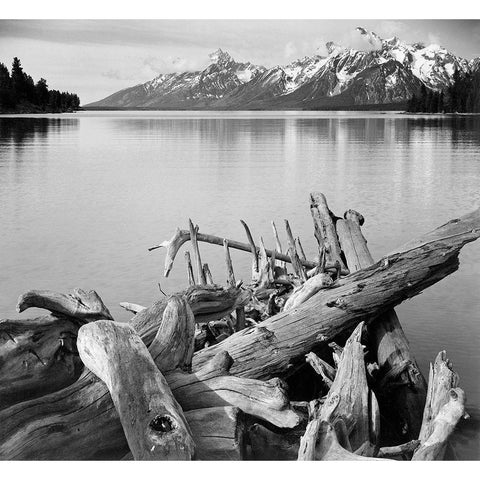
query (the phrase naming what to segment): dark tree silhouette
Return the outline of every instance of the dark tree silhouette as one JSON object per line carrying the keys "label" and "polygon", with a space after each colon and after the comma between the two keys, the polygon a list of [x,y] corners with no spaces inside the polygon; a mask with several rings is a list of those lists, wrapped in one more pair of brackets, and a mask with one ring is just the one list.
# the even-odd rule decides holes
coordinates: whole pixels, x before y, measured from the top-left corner
{"label": "dark tree silhouette", "polygon": [[423,84],[418,95],[413,95],[407,105],[407,111],[415,113],[476,113],[480,112],[480,69],[472,73],[462,73],[457,69],[453,75],[451,85],[441,91],[435,91],[424,86]]}
{"label": "dark tree silhouette", "polygon": [[36,84],[30,75],[24,71],[19,58],[15,57],[12,64],[11,75],[4,63],[0,63],[0,112],[5,111],[31,111],[58,112],[73,111],[78,110],[80,103],[79,97],[75,94],[67,92],[60,92],[57,90],[49,90],[47,82],[43,77]]}

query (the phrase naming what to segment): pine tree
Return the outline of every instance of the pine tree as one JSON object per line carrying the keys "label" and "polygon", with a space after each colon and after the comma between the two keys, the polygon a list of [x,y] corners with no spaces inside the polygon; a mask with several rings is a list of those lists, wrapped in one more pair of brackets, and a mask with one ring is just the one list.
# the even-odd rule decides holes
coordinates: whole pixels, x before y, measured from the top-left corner
{"label": "pine tree", "polygon": [[14,57],[12,65],[11,77],[12,85],[17,101],[25,100],[26,96],[26,81],[24,72],[19,59],[16,57]]}
{"label": "pine tree", "polygon": [[43,110],[47,107],[49,99],[49,94],[47,82],[44,78],[41,78],[37,83],[35,87],[37,103]]}
{"label": "pine tree", "polygon": [[0,108],[7,109],[12,109],[15,105],[15,101],[14,94],[12,88],[12,84],[9,71],[7,67],[2,63],[0,63]]}

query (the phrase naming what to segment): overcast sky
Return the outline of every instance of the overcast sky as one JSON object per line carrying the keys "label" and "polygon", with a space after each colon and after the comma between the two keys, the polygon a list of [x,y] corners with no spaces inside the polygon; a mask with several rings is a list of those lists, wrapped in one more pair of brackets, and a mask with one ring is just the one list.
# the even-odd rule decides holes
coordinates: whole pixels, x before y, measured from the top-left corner
{"label": "overcast sky", "polygon": [[147,81],[161,73],[201,69],[209,64],[208,54],[220,47],[239,61],[249,61],[269,67],[286,63],[306,55],[325,54],[325,43],[330,40],[352,48],[370,48],[354,27],[361,26],[386,38],[396,35],[408,43],[420,41],[440,44],[456,54],[469,59],[480,55],[480,21],[476,20],[93,20],[0,20],[0,60],[10,68],[13,56],[19,56],[24,68],[36,81],[41,77],[46,78],[50,87],[78,93],[83,104],[100,99],[123,88]]}

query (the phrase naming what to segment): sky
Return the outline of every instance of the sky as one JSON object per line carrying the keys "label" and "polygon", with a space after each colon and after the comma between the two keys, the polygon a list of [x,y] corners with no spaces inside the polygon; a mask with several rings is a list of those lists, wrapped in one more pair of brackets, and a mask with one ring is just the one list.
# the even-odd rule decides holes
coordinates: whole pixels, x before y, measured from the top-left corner
{"label": "sky", "polygon": [[121,89],[148,81],[161,73],[202,69],[210,63],[209,54],[219,48],[230,53],[238,61],[248,61],[268,67],[285,64],[307,55],[326,54],[325,43],[329,40],[350,48],[365,49],[371,48],[366,41],[355,29],[359,25],[373,31],[385,39],[395,35],[408,43],[420,42],[440,44],[459,56],[470,59],[480,55],[480,20],[257,20],[12,20],[0,19],[0,61],[10,67],[14,56],[19,57],[25,70],[36,81],[41,77],[46,78],[50,88],[78,93],[83,104],[98,100]]}

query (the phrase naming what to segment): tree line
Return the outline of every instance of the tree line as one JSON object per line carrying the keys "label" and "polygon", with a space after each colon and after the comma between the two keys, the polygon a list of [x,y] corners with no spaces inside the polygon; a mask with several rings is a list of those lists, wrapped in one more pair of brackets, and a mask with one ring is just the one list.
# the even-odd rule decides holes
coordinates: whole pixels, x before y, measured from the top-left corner
{"label": "tree line", "polygon": [[31,76],[24,71],[19,59],[15,57],[12,64],[11,73],[3,63],[0,63],[0,111],[7,112],[27,111],[49,112],[55,113],[78,110],[80,104],[80,100],[77,94],[66,92],[62,92],[53,89],[49,89],[46,81],[43,77],[35,83]]}
{"label": "tree line", "polygon": [[415,113],[480,113],[480,69],[473,73],[462,74],[457,70],[454,72],[452,84],[443,90],[437,91],[430,89],[423,85],[417,95],[414,94],[408,102],[407,111]]}

